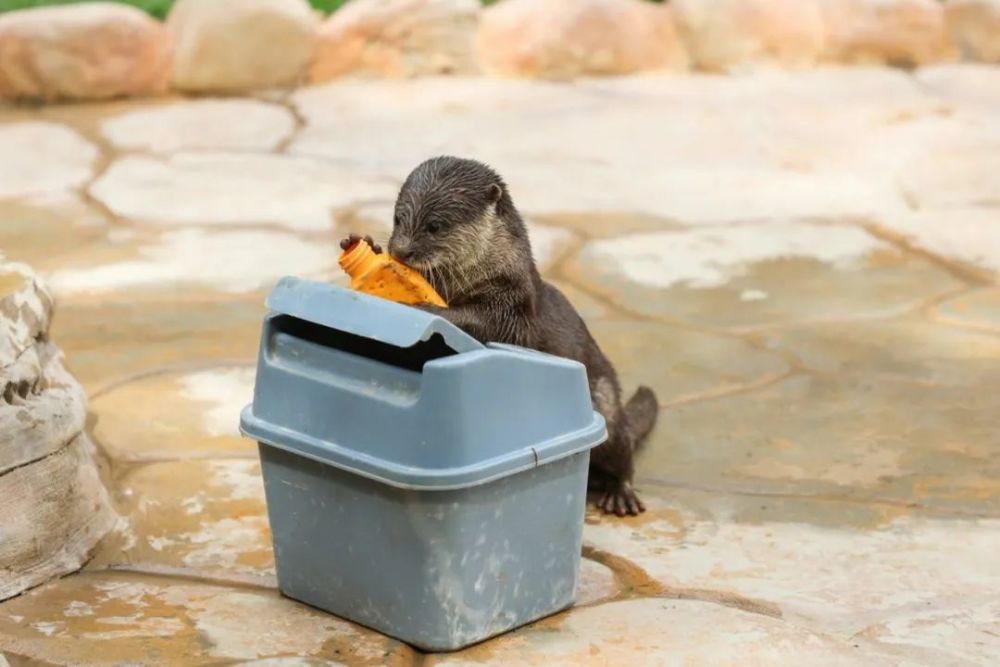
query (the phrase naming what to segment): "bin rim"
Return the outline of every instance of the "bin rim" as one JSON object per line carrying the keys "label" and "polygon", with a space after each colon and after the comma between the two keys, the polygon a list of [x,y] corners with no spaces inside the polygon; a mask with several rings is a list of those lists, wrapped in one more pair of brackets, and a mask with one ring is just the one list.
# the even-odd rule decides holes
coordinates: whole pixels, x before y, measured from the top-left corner
{"label": "bin rim", "polygon": [[487,483],[589,450],[603,443],[608,436],[604,417],[594,410],[592,422],[583,428],[554,437],[532,446],[522,448],[493,458],[459,467],[437,468],[425,468],[403,465],[283,427],[272,424],[254,416],[252,402],[241,411],[240,432],[264,446],[270,446],[398,488],[427,491],[441,491],[467,488]]}

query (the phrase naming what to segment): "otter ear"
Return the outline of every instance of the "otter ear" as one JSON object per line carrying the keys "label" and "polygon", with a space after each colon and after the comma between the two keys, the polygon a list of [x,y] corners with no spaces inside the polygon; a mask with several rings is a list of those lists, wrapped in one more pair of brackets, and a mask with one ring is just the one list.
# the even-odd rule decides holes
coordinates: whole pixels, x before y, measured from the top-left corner
{"label": "otter ear", "polygon": [[489,186],[487,191],[487,195],[490,203],[497,203],[502,196],[503,192],[502,187],[498,184],[493,183]]}

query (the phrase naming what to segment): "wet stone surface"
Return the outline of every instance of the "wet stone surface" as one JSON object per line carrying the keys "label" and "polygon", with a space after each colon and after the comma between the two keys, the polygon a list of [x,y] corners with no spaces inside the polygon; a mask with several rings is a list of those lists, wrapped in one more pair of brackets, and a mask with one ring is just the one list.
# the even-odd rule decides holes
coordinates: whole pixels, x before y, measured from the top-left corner
{"label": "wet stone surface", "polygon": [[[0,650],[11,664],[465,665],[992,664],[999,653],[1000,449],[996,415],[1000,414],[1000,220],[996,198],[1000,68],[952,65],[916,69],[858,68],[716,76],[641,76],[558,84],[462,77],[405,81],[343,81],[276,96],[147,100],[0,109],[0,250],[9,260],[30,262],[45,279],[57,300],[51,335],[89,395],[88,434],[98,447],[120,521],[82,571],[0,603]],[[643,383],[656,389],[661,407],[658,425],[637,459],[636,486],[649,511],[625,520],[587,510],[577,607],[455,654],[423,656],[393,640],[279,596],[256,445],[237,434],[239,410],[250,400],[265,294],[286,273],[345,284],[337,265],[339,238],[352,231],[387,240],[398,186],[416,163],[441,152],[480,158],[500,170],[526,220],[538,265],[574,304],[618,370],[626,393]]]}
{"label": "wet stone surface", "polygon": [[252,400],[254,368],[249,364],[244,366],[225,366],[186,371],[173,371],[148,375],[114,387],[91,402],[94,436],[111,458],[124,461],[160,460],[179,458],[207,458],[217,455],[247,457],[256,457],[256,445],[238,434],[238,414]]}

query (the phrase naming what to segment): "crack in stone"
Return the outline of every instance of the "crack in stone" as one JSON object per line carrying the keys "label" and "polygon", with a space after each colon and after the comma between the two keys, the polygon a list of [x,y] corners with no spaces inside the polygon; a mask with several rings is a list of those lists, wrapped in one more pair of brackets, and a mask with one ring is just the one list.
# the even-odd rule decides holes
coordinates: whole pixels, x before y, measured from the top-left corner
{"label": "crack in stone", "polygon": [[308,125],[307,119],[297,107],[292,100],[290,94],[269,102],[275,106],[279,106],[284,109],[292,116],[293,122],[293,127],[286,137],[277,143],[271,152],[278,154],[287,154],[288,150],[291,145]]}
{"label": "crack in stone", "polygon": [[229,368],[235,367],[248,368],[256,366],[256,360],[250,361],[243,359],[221,359],[201,362],[180,363],[141,371],[113,381],[97,389],[90,394],[90,399],[93,400],[131,383],[141,380],[177,372],[183,372]]}
{"label": "crack in stone", "polygon": [[944,256],[922,247],[909,239],[906,235],[887,228],[875,221],[858,221],[858,225],[880,240],[890,244],[907,253],[920,258],[943,270],[956,279],[973,286],[995,285],[996,276],[990,270],[981,268],[969,263]]}
{"label": "crack in stone", "polygon": [[277,590],[277,581],[275,576],[263,576],[243,575],[236,573],[217,573],[205,572],[199,573],[183,568],[146,563],[114,563],[103,567],[86,569],[86,574],[115,573],[123,573],[158,576],[174,580],[213,585],[250,590],[271,591]]}
{"label": "crack in stone", "polygon": [[627,599],[644,598],[680,599],[707,602],[779,619],[783,618],[783,614],[778,604],[768,601],[751,598],[731,592],[711,589],[678,587],[664,584],[652,577],[640,566],[625,557],[586,544],[583,548],[583,556],[607,567],[623,582],[622,592],[613,598],[590,606],[594,606]]}
{"label": "crack in stone", "polygon": [[721,388],[680,397],[668,401],[664,401],[659,404],[661,409],[665,409],[698,403],[755,391],[784,381],[803,372],[802,370],[793,368],[781,373],[769,375],[761,379],[737,386]]}

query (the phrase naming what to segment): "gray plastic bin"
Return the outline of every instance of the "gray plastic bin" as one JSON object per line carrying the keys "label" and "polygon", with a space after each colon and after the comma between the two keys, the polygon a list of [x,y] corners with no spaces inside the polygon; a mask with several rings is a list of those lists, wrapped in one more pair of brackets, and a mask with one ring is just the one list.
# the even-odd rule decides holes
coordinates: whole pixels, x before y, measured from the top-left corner
{"label": "gray plastic bin", "polygon": [[511,346],[483,345],[443,319],[410,307],[328,285],[285,277],[271,293],[263,329],[253,402],[241,414],[241,431],[258,442],[280,589],[284,594],[427,650],[456,650],[572,605],[578,578],[589,451],[607,437],[603,418],[592,409],[585,369],[576,362]]}

